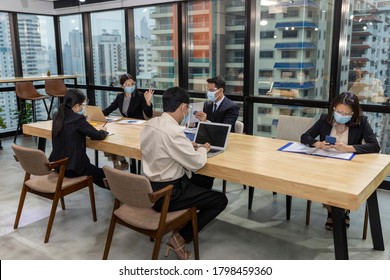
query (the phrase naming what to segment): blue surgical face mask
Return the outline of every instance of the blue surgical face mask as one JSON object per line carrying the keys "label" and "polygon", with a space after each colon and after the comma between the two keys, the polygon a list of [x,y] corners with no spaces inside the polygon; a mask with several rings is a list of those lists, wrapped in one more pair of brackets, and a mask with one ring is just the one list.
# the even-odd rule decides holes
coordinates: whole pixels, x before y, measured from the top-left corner
{"label": "blue surgical face mask", "polygon": [[180,125],[182,126],[186,126],[189,118],[189,114],[185,115],[183,111],[183,113],[184,117]]}
{"label": "blue surgical face mask", "polygon": [[344,116],[334,111],[333,114],[333,116],[336,122],[340,124],[345,124],[349,122],[352,118],[352,116]]}
{"label": "blue surgical face mask", "polygon": [[84,115],[85,113],[85,107],[82,107],[82,110],[78,112],[76,112],[77,114]]}
{"label": "blue surgical face mask", "polygon": [[128,87],[124,87],[124,92],[129,94],[133,93],[135,89],[135,85]]}
{"label": "blue surgical face mask", "polygon": [[216,99],[216,92],[208,91],[207,94],[207,98],[209,101],[214,102]]}

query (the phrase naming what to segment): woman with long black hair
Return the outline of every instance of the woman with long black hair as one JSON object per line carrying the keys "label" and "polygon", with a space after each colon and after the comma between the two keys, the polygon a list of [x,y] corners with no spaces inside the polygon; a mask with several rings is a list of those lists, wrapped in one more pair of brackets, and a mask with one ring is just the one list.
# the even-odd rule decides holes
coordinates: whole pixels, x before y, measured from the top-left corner
{"label": "woman with long black hair", "polygon": [[60,106],[57,113],[53,116],[52,135],[52,141],[53,149],[49,159],[51,161],[59,160],[68,157],[68,162],[65,174],[66,177],[76,177],[86,175],[93,176],[93,182],[100,187],[105,188],[103,181],[104,173],[102,169],[91,164],[86,152],[86,136],[93,140],[104,140],[108,134],[104,126],[97,130],[86,120],[84,114],[86,103],[86,96],[79,90],[73,89],[69,89],[64,97],[64,101]]}

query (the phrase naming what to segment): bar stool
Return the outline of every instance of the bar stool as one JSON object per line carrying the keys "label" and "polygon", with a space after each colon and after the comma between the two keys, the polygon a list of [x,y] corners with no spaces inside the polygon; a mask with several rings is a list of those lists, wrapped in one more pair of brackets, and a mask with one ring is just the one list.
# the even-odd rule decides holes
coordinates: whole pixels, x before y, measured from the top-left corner
{"label": "bar stool", "polygon": [[19,108],[20,108],[18,119],[18,123],[15,136],[14,139],[14,143],[16,143],[17,136],[22,125],[22,116],[26,113],[26,109],[23,103],[22,105],[22,102],[28,100],[32,102],[33,122],[37,122],[36,116],[35,101],[40,100],[42,100],[44,104],[47,113],[49,113],[45,99],[49,98],[49,96],[43,95],[38,93],[33,84],[31,81],[27,81],[23,82],[16,82],[15,87],[16,94],[17,96],[17,100],[20,106]]}
{"label": "bar stool", "polygon": [[68,90],[65,84],[63,79],[50,79],[45,81],[45,90],[47,94],[47,95],[51,96],[51,102],[48,113],[48,119],[50,119],[50,116],[54,100],[54,98],[58,98],[58,104],[60,104],[63,100],[63,98]]}

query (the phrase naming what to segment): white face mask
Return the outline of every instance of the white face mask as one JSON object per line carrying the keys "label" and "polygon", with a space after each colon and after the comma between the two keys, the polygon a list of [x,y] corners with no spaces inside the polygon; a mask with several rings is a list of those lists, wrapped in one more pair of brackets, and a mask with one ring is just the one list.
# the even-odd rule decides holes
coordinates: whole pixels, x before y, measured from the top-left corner
{"label": "white face mask", "polygon": [[180,125],[182,126],[186,126],[189,119],[189,113],[186,115],[183,110],[183,116],[184,116],[182,121]]}

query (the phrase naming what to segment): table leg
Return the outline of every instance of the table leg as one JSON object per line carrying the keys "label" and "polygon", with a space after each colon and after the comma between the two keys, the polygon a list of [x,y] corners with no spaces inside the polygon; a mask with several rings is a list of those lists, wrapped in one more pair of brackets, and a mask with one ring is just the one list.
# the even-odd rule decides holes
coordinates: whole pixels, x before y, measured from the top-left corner
{"label": "table leg", "polygon": [[373,246],[375,250],[379,250],[383,251],[385,250],[384,246],[383,235],[381,225],[379,209],[378,205],[377,194],[376,189],[367,200],[369,218],[371,234],[372,236]]}
{"label": "table leg", "polygon": [[131,158],[130,161],[130,172],[134,174],[137,174],[137,170],[136,165],[137,162],[136,159]]}
{"label": "table leg", "polygon": [[38,149],[44,152],[45,152],[46,144],[46,138],[40,137],[38,139]]}
{"label": "table leg", "polygon": [[291,213],[292,197],[293,196],[287,195],[286,196],[286,220],[290,220]]}
{"label": "table leg", "polygon": [[342,259],[346,260],[349,259],[347,239],[345,223],[345,210],[341,208],[332,206],[331,208],[332,210],[333,231],[334,245],[335,255],[335,259]]}
{"label": "table leg", "polygon": [[99,154],[98,156],[98,150],[95,150],[95,166],[98,167],[99,165],[99,156],[98,158]]}

